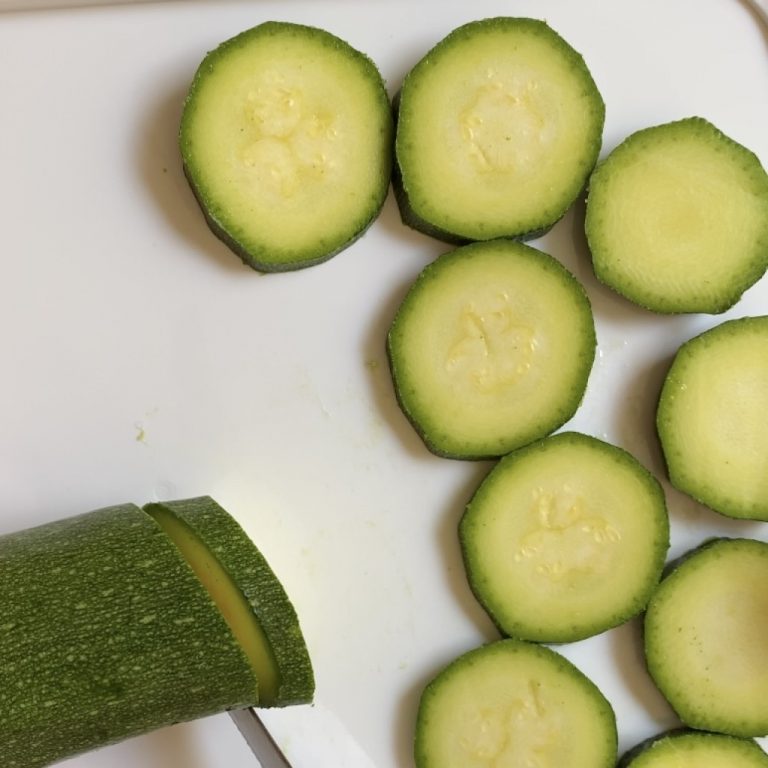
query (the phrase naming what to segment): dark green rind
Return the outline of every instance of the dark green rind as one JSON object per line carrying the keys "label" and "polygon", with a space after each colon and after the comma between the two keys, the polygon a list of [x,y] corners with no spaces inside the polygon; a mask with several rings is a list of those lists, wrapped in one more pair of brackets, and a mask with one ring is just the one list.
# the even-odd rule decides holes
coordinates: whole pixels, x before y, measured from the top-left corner
{"label": "dark green rind", "polygon": [[[393,190],[403,224],[414,230],[433,238],[447,243],[459,246],[468,244],[474,241],[473,238],[463,237],[450,232],[435,225],[420,217],[413,208],[403,183],[399,166],[396,162],[393,169],[392,182]],[[528,233],[508,238],[516,241],[525,242],[542,236],[548,232],[556,222],[549,225]]]}
{"label": "dark green rind", "polygon": [[[685,751],[688,745],[717,745],[727,748],[736,762],[729,768],[768,768],[768,756],[754,740],[704,731],[696,731],[683,728],[659,734],[638,744],[623,754],[616,768],[672,768],[678,768],[681,753]],[[664,758],[667,754],[673,756],[673,760],[665,765]],[[689,762],[690,768],[696,768],[695,763]],[[661,756],[661,761],[656,761],[656,756]]]}
{"label": "dark green rind", "polygon": [[[768,498],[763,505],[746,508],[727,498],[723,498],[718,488],[717,477],[711,477],[706,487],[688,478],[677,466],[677,452],[674,445],[686,439],[668,427],[669,412],[673,405],[675,394],[680,388],[687,360],[722,336],[737,334],[745,327],[758,326],[768,337],[768,316],[757,316],[740,318],[724,322],[687,341],[680,347],[666,376],[658,401],[656,417],[656,426],[670,482],[675,488],[716,512],[731,518],[768,522]],[[755,418],[768,422],[768,414],[756,414]]]}
{"label": "dark green rind", "polygon": [[[501,237],[523,241],[531,240],[546,234],[565,214],[585,188],[587,180],[597,161],[602,144],[602,133],[605,117],[605,104],[582,56],[544,21],[528,18],[495,17],[471,22],[458,27],[431,49],[407,74],[393,105],[396,120],[393,188],[403,223],[413,229],[436,239],[458,245],[476,241],[497,239]],[[422,69],[432,66],[442,53],[456,42],[484,32],[487,28],[503,29],[546,37],[555,49],[569,59],[574,69],[580,72],[584,80],[584,85],[596,114],[596,129],[593,142],[586,150],[582,174],[564,189],[562,204],[550,211],[543,211],[538,219],[501,231],[490,232],[484,236],[462,231],[420,210],[418,199],[409,188],[407,164],[407,152],[403,145],[401,125],[407,120],[407,111],[419,107],[409,104],[410,92]],[[406,116],[402,117],[404,100]]]}
{"label": "dark green rind", "polygon": [[[692,297],[686,302],[678,302],[655,296],[611,277],[610,268],[605,262],[610,256],[600,239],[600,220],[594,204],[590,207],[590,197],[588,193],[585,220],[585,232],[591,254],[596,277],[604,285],[638,306],[658,314],[689,314],[693,313],[720,314],[728,310],[740,300],[744,292],[760,279],[768,267],[768,222],[755,245],[755,256],[743,275],[734,280],[731,286],[720,286],[723,296],[718,300]],[[647,143],[652,143],[657,131],[680,131],[683,137],[689,131],[698,131],[707,134],[740,159],[743,164],[753,169],[755,179],[762,187],[761,195],[764,199],[767,223],[768,219],[768,175],[763,169],[759,159],[755,154],[726,135],[704,118],[694,116],[669,123],[642,129],[630,135],[597,165],[589,180],[588,188],[591,192],[624,156]]]}
{"label": "dark green rind", "polygon": [[314,258],[304,258],[300,261],[270,262],[261,255],[250,252],[238,240],[231,236],[223,224],[211,213],[206,208],[207,202],[191,180],[189,170],[185,164],[184,172],[193,193],[200,207],[206,221],[213,234],[227,246],[247,266],[259,272],[266,273],[279,273],[293,271],[310,267],[323,263],[347,249],[364,235],[379,215],[385,200],[388,187],[380,201],[368,220],[359,231],[348,240],[330,252]]}
{"label": "dark green rind", "polygon": [[[459,539],[469,586],[474,595],[502,634],[520,640],[557,644],[580,641],[622,624],[643,611],[660,580],[669,546],[669,520],[663,491],[657,479],[627,451],[587,435],[573,432],[562,432],[542,439],[515,451],[500,460],[482,482],[468,504],[459,524]],[[514,468],[517,463],[534,453],[546,452],[548,448],[559,443],[590,446],[594,450],[610,455],[615,462],[631,469],[641,479],[656,509],[657,540],[654,549],[655,558],[653,570],[655,577],[647,583],[646,589],[625,606],[624,610],[609,615],[599,622],[593,622],[587,627],[565,623],[559,632],[547,632],[508,617],[504,619],[494,607],[495,600],[487,595],[482,580],[476,577],[473,563],[481,560],[484,554],[473,546],[473,532],[478,525],[482,527],[482,505],[497,478]]]}
{"label": "dark green rind", "polygon": [[700,710],[694,702],[681,701],[670,691],[676,687],[674,663],[664,664],[664,650],[656,640],[657,605],[667,591],[674,588],[677,581],[685,578],[688,570],[697,568],[703,560],[719,556],[718,549],[726,548],[747,547],[759,549],[768,561],[768,543],[751,539],[718,537],[709,539],[676,559],[669,570],[665,572],[663,579],[649,602],[644,618],[643,639],[646,668],[657,687],[686,727],[700,731],[708,731],[745,739],[768,735],[768,705],[762,714],[753,714],[749,720],[733,721]]}
{"label": "dark green rind", "polygon": [[[393,162],[394,127],[385,84],[374,62],[367,56],[339,38],[324,30],[309,26],[285,22],[265,22],[224,42],[206,56],[198,67],[184,102],[179,135],[179,142],[184,174],[211,231],[248,266],[260,272],[273,273],[292,271],[321,264],[347,248],[362,237],[379,215],[388,194]],[[192,149],[187,133],[187,126],[194,117],[196,92],[208,73],[214,69],[218,60],[226,55],[231,49],[252,44],[261,35],[287,34],[311,36],[333,50],[338,51],[358,62],[363,75],[371,79],[375,84],[380,96],[382,121],[381,132],[383,167],[389,171],[382,176],[378,188],[373,192],[368,213],[349,225],[349,236],[339,242],[326,243],[320,239],[311,253],[302,251],[291,253],[280,259],[275,259],[270,249],[258,244],[249,244],[238,236],[237,225],[226,221],[226,214],[206,193],[205,184],[196,171]]]}
{"label": "dark green rind", "polygon": [[616,760],[618,738],[614,711],[608,701],[596,685],[581,671],[561,655],[546,647],[514,639],[505,639],[495,641],[465,653],[453,661],[428,683],[421,695],[416,720],[414,751],[416,768],[443,768],[431,761],[426,742],[426,734],[430,726],[430,710],[431,702],[439,693],[440,687],[454,676],[473,664],[479,657],[496,654],[522,654],[545,659],[553,668],[579,682],[589,694],[595,705],[595,715],[604,723],[606,742],[606,760],[604,764],[594,766],[594,768],[613,768]]}
{"label": "dark green rind", "polygon": [[[495,459],[553,432],[573,417],[583,399],[594,360],[597,342],[590,300],[581,283],[557,260],[545,253],[515,240],[502,239],[468,244],[440,256],[420,273],[396,313],[387,337],[386,349],[397,401],[402,411],[430,452],[444,458],[464,460],[478,460]],[[579,354],[581,361],[580,374],[575,377],[571,390],[573,396],[556,411],[552,411],[549,421],[541,428],[488,446],[485,450],[451,447],[452,437],[440,434],[441,426],[428,423],[419,417],[418,409],[411,406],[409,390],[415,390],[406,373],[400,369],[397,350],[400,327],[407,319],[410,302],[417,300],[420,293],[429,288],[434,276],[442,267],[454,260],[469,257],[474,253],[490,246],[508,247],[511,254],[538,260],[543,269],[555,274],[570,287],[577,299],[584,324],[585,338],[584,348]]]}
{"label": "dark green rind", "polygon": [[145,505],[147,511],[160,507],[190,527],[216,557],[219,563],[239,587],[253,610],[254,615],[267,637],[280,674],[279,692],[275,702],[260,701],[259,706],[281,706],[312,702],[315,686],[312,666],[296,612],[282,585],[261,553],[236,521],[209,496]]}
{"label": "dark green rind", "polygon": [[5,768],[35,768],[160,727],[229,709],[254,705],[259,698],[251,667],[206,591],[159,527],[135,505],[121,505],[0,537],[0,764]]}

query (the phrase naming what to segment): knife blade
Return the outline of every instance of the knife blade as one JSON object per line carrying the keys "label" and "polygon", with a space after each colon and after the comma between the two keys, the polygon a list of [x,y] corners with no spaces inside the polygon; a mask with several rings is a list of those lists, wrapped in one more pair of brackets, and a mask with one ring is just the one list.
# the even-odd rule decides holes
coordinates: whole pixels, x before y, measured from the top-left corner
{"label": "knife blade", "polygon": [[291,768],[291,765],[253,708],[230,710],[230,716],[261,766],[263,768]]}

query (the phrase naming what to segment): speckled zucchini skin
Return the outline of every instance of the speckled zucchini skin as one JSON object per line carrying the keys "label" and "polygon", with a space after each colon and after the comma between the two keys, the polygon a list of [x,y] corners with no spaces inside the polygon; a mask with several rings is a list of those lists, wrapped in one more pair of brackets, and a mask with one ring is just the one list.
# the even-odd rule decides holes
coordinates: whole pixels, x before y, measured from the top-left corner
{"label": "speckled zucchini skin", "polygon": [[258,702],[257,684],[249,664],[204,588],[159,526],[135,505],[120,505],[0,537],[0,765],[4,768],[36,768],[159,727]]}

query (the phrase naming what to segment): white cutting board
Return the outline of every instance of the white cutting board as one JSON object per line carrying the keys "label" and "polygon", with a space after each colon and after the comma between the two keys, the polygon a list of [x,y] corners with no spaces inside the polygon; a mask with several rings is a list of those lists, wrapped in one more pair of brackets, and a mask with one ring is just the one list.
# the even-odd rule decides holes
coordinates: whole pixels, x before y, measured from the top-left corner
{"label": "white cutting board", "polygon": [[[325,27],[373,57],[394,93],[407,70],[440,38],[464,21],[494,15],[527,15],[545,19],[584,55],[607,104],[604,153],[637,128],[694,114],[703,115],[768,162],[768,32],[739,0],[547,0],[444,2],[178,2],[2,14],[0,27],[0,533],[115,503],[211,494],[243,523],[281,576],[300,614],[316,668],[319,706],[267,717],[297,767],[409,766],[417,697],[428,678],[458,654],[496,636],[466,588],[455,531],[464,503],[490,465],[437,459],[427,452],[395,405],[384,352],[385,334],[399,300],[420,269],[448,247],[402,227],[392,198],[366,237],[327,263],[298,273],[262,276],[245,267],[209,232],[181,173],[176,137],[181,101],[201,56],[225,39],[264,20],[281,19]],[[768,277],[725,316],[657,317],[627,304],[597,284],[590,270],[578,208],[535,244],[563,261],[588,288],[598,326],[599,352],[583,406],[568,426],[623,445],[659,474],[663,469],[652,429],[654,400],[671,354],[682,341],[725,318],[768,312]],[[616,708],[622,749],[676,722],[642,668],[636,622],[561,650],[595,680]],[[168,729],[67,762],[67,768],[249,768],[255,761],[225,715]],[[767,539],[766,524],[730,522],[669,490],[674,556],[714,532]]]}

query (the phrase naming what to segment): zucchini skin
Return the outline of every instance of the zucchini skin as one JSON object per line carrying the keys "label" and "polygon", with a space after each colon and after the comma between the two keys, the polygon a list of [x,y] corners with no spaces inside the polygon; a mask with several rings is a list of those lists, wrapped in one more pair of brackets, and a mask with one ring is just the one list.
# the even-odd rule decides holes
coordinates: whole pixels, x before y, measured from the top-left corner
{"label": "zucchini skin", "polygon": [[157,507],[169,512],[188,526],[216,556],[220,564],[242,591],[267,638],[280,674],[279,691],[275,702],[260,702],[260,706],[282,706],[312,702],[315,688],[313,669],[295,610],[283,587],[266,560],[237,522],[209,496],[145,505],[145,511]]}
{"label": "zucchini skin", "polygon": [[210,597],[160,527],[138,507],[129,504],[104,508],[83,515],[0,537],[0,764],[5,768],[35,768],[166,725],[258,703],[258,689],[251,667]]}

